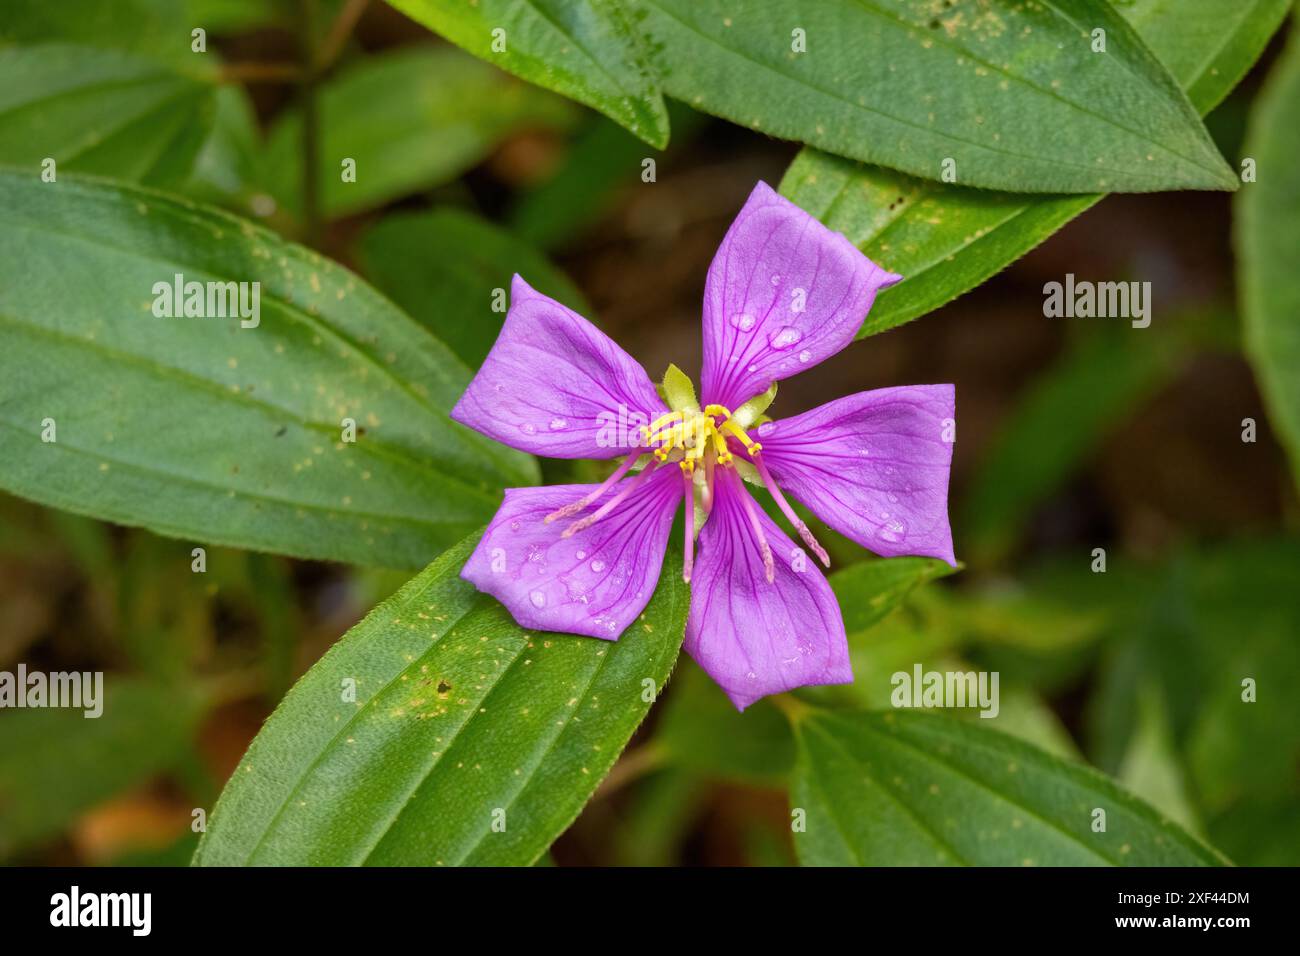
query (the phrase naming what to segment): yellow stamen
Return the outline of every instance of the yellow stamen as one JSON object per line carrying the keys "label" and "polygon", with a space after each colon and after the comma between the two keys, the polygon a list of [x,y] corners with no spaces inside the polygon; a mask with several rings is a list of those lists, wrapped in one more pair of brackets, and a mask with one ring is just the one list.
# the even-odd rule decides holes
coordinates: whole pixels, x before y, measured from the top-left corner
{"label": "yellow stamen", "polygon": [[722,423],[721,428],[737,438],[746,448],[752,454],[758,452],[761,448],[761,444],[750,439],[744,429],[742,428],[731,419],[728,419]]}
{"label": "yellow stamen", "polygon": [[712,433],[715,450],[718,464],[723,465],[727,465],[733,460],[733,456],[728,449],[725,438],[721,432],[715,429]]}

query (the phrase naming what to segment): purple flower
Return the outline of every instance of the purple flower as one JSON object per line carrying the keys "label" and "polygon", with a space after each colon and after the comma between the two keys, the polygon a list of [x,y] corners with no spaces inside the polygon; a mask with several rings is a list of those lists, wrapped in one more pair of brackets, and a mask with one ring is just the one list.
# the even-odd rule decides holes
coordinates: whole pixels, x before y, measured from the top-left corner
{"label": "purple flower", "polygon": [[[928,555],[955,563],[946,507],[955,398],[952,385],[895,387],[859,393],[791,418],[771,422],[762,414],[775,393],[775,382],[811,368],[850,344],[879,290],[901,279],[867,260],[850,242],[759,182],[732,225],[709,269],[705,294],[702,403],[685,376],[670,366],[662,396],[640,365],[588,321],[514,277],[510,310],[492,351],[451,415],[458,421],[518,450],[556,458],[626,458],[603,484],[511,489],[461,575],[502,602],[523,627],[615,639],[635,622],[655,590],[675,513],[685,503],[684,576],[693,589],[684,647],[742,710],[762,696],[806,685],[847,683],[853,681],[841,611],[826,579],[807,551],[829,566],[827,555],[785,497],[797,498],[830,527],[879,555]],[[760,508],[745,487],[745,480],[765,486],[805,546],[796,545]]]}

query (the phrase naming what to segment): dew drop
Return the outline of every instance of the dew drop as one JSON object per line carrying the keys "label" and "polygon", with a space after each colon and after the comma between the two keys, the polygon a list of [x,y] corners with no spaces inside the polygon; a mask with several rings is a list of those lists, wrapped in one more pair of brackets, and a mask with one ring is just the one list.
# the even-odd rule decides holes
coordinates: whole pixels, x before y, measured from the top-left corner
{"label": "dew drop", "polygon": [[753,373],[757,371],[757,365],[751,364],[747,367],[748,372]]}
{"label": "dew drop", "polygon": [[787,349],[798,343],[802,339],[802,334],[799,330],[792,327],[785,327],[770,335],[769,342],[772,348],[779,350]]}
{"label": "dew drop", "polygon": [[595,573],[600,573],[605,569],[606,563],[599,559],[595,559],[590,564],[591,571]]}
{"label": "dew drop", "polygon": [[526,422],[520,426],[520,430],[527,435],[531,435],[535,433],[536,429],[534,425]]}
{"label": "dew drop", "polygon": [[811,352],[807,350],[803,350],[798,354],[798,358],[801,363],[808,363],[811,358]]}
{"label": "dew drop", "polygon": [[770,277],[770,281],[773,286],[779,285],[782,277],[778,274],[774,274]]}
{"label": "dew drop", "polygon": [[906,527],[900,520],[893,519],[888,521],[884,524],[879,532],[879,537],[886,542],[897,543],[902,541],[906,533]]}
{"label": "dew drop", "polygon": [[559,417],[550,419],[549,426],[550,431],[559,431],[564,429],[567,427],[568,423],[566,419]]}
{"label": "dew drop", "polygon": [[539,609],[545,606],[546,600],[545,594],[539,590],[535,590],[530,593],[530,600],[534,607],[539,608]]}
{"label": "dew drop", "polygon": [[899,499],[897,495],[891,493],[887,495],[887,497],[889,502],[893,503],[897,503]]}
{"label": "dew drop", "polygon": [[745,332],[751,331],[756,323],[755,317],[748,313],[737,313],[731,317],[731,323],[733,327]]}
{"label": "dew drop", "polygon": [[586,551],[579,550],[576,554],[576,558],[579,560],[584,560],[586,557]]}
{"label": "dew drop", "polygon": [[510,527],[512,531],[518,531],[520,527],[520,522],[516,520],[511,522]]}
{"label": "dew drop", "polygon": [[767,437],[774,433],[776,429],[776,423],[768,421],[759,425],[757,429],[757,434],[761,437]]}

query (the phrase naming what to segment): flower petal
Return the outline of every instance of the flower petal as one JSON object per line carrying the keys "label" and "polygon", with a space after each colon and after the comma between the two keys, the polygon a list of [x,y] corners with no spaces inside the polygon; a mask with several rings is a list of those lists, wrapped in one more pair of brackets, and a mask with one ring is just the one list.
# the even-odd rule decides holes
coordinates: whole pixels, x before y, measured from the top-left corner
{"label": "flower petal", "polygon": [[727,233],[709,269],[704,300],[704,361],[702,383],[703,400],[733,408],[769,387],[773,381],[787,378],[830,357],[852,342],[874,300],[877,291],[902,279],[872,263],[847,239],[773,191],[766,183],[759,182]]}
{"label": "flower petal", "polygon": [[[692,595],[684,647],[725,692],[740,711],[764,696],[802,686],[848,683],[853,680],[842,616],[829,584],[813,560],[780,531],[755,504],[732,468],[717,469],[713,509],[701,532],[692,581]],[[774,552],[773,582],[767,580],[761,544],[746,507],[751,508],[763,535]]]}
{"label": "flower petal", "polygon": [[762,458],[780,487],[800,500],[832,528],[881,556],[916,555],[937,557],[955,565],[951,531],[946,507],[953,438],[944,432],[955,425],[955,387],[947,384],[887,388],[859,393],[832,402],[801,415],[764,424],[757,431]]}
{"label": "flower petal", "polygon": [[[503,503],[460,575],[503,603],[521,627],[572,633],[613,640],[643,611],[657,585],[671,524],[682,494],[676,467],[647,476],[644,484],[601,520],[567,538],[562,537],[563,525],[543,523],[545,516],[591,491],[596,486],[576,485],[507,489]],[[606,493],[613,496],[635,479],[627,479]]]}
{"label": "flower petal", "polygon": [[554,458],[608,458],[623,454],[641,441],[641,428],[666,411],[652,383],[640,365],[605,334],[576,313],[530,287],[519,275],[513,277],[510,308],[499,338],[452,413],[453,419],[518,450]]}

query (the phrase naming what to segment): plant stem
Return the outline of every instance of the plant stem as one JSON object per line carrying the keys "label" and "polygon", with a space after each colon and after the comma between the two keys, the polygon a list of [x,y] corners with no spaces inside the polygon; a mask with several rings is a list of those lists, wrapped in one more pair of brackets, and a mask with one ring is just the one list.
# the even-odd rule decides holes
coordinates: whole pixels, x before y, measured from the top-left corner
{"label": "plant stem", "polygon": [[319,247],[321,237],[319,120],[317,96],[318,64],[316,39],[318,14],[318,0],[300,0],[303,39],[302,44],[303,75],[300,86],[302,121],[302,195],[306,242],[314,247]]}
{"label": "plant stem", "polygon": [[367,7],[369,0],[348,0],[331,26],[319,48],[316,60],[318,74],[322,74],[329,69],[341,52],[352,31]]}

